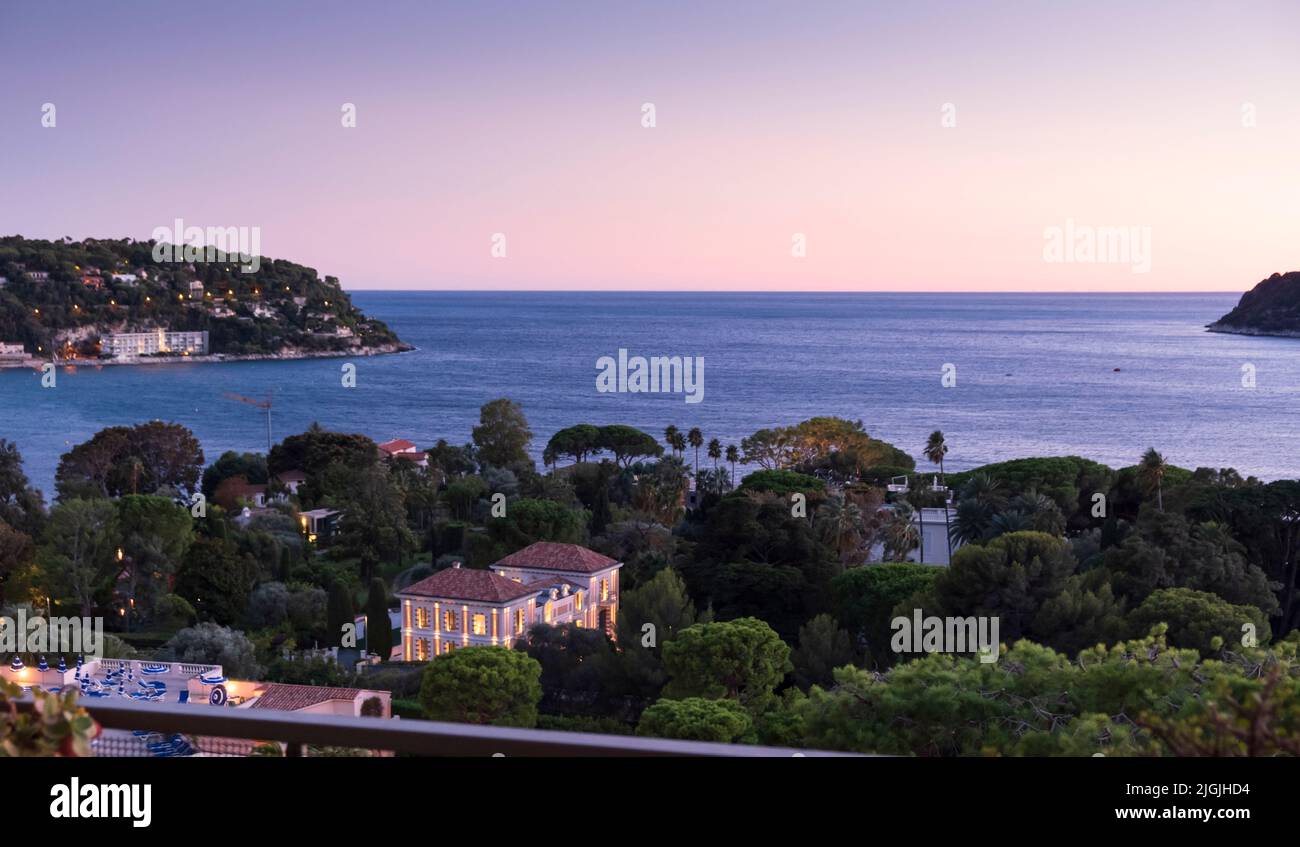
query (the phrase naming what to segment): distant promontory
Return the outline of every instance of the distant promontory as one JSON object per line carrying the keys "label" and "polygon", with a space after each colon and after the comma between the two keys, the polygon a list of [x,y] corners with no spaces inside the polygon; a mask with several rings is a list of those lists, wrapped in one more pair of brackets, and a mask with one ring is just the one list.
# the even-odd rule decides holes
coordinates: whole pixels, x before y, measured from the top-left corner
{"label": "distant promontory", "polygon": [[369,355],[413,349],[382,323],[357,310],[334,276],[321,277],[314,269],[281,259],[243,257],[209,250],[193,251],[177,260],[160,261],[156,242],[127,239],[41,240],[0,236],[0,366],[32,365],[42,361],[123,364]]}
{"label": "distant promontory", "polygon": [[1207,327],[1210,331],[1254,335],[1300,337],[1300,270],[1283,274],[1275,273],[1244,294],[1234,309]]}

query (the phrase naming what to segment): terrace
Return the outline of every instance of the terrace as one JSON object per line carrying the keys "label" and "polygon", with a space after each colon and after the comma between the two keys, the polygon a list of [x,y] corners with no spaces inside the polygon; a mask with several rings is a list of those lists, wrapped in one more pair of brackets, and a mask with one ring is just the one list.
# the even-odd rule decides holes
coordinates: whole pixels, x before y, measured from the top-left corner
{"label": "terrace", "polygon": [[239,684],[226,679],[220,665],[158,662],[101,658],[77,659],[75,666],[69,666],[62,655],[52,667],[43,656],[36,665],[26,665],[17,655],[10,664],[0,667],[0,678],[29,689],[34,687],[54,692],[76,686],[85,700],[112,698],[155,703],[203,703],[214,697],[223,704],[232,697],[240,696]]}

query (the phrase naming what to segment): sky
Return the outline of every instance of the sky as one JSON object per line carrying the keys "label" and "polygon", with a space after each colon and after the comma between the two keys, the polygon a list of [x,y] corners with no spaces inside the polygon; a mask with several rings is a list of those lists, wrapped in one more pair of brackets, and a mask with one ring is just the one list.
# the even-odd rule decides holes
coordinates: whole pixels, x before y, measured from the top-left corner
{"label": "sky", "polygon": [[[1272,273],[1300,269],[1300,50],[1300,2],[835,2],[250,2],[0,3],[0,235],[148,238],[180,217],[188,226],[258,227],[262,254],[307,264],[355,289],[496,289],[879,291],[1241,291]],[[1044,250],[1066,226],[1079,239],[1122,228],[1143,256],[1078,251],[1069,262]],[[355,126],[344,126],[345,103],[355,106]]]}

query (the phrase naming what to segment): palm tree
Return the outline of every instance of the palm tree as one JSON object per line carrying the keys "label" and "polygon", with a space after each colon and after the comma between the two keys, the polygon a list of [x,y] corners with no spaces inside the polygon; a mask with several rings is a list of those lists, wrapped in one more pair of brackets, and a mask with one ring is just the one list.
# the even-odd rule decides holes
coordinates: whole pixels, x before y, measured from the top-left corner
{"label": "palm tree", "polygon": [[841,495],[833,495],[817,511],[815,525],[823,540],[835,549],[844,565],[851,564],[855,558],[860,558],[862,544],[866,534],[862,511],[857,504]]}
{"label": "palm tree", "polygon": [[993,511],[998,511],[1005,507],[1007,500],[1001,489],[1001,482],[989,473],[980,471],[971,474],[961,489],[959,499],[963,501],[970,500]]}
{"label": "palm tree", "polygon": [[731,490],[732,486],[726,471],[717,468],[713,470],[703,470],[697,476],[697,491],[706,494],[724,495]]}
{"label": "palm tree", "polygon": [[679,431],[674,433],[671,443],[671,447],[676,455],[684,455],[684,451],[687,443],[685,437]]}
{"label": "palm tree", "polygon": [[725,450],[725,460],[731,464],[731,476],[733,488],[735,485],[735,466],[739,459],[739,449],[734,445],[728,445]]}
{"label": "palm tree", "polygon": [[996,514],[991,520],[988,535],[989,539],[995,538],[1001,535],[1034,529],[1033,517],[1017,509],[1013,509]]}
{"label": "palm tree", "polygon": [[674,425],[668,425],[664,431],[664,438],[665,442],[671,449],[675,449],[675,445],[679,432],[678,428]]}
{"label": "palm tree", "polygon": [[1151,446],[1143,455],[1138,467],[1138,474],[1148,491],[1154,489],[1157,496],[1158,510],[1163,513],[1162,485],[1168,466],[1165,458]]}
{"label": "palm tree", "polygon": [[722,447],[720,441],[716,438],[709,440],[707,450],[707,454],[713,461],[715,471],[717,468],[718,461],[722,454]]}
{"label": "palm tree", "polygon": [[690,445],[694,448],[695,454],[694,470],[698,473],[698,456],[700,447],[704,445],[704,439],[701,430],[697,427],[693,427],[688,431],[687,439]]}
{"label": "palm tree", "polygon": [[[944,471],[944,458],[948,450],[943,433],[937,429],[929,437],[923,451],[925,456],[933,463],[939,465],[941,485],[946,487],[946,483]],[[948,492],[944,490],[944,504],[945,522],[948,551],[948,561],[951,562],[952,554],[952,543],[950,517],[948,506]]]}
{"label": "palm tree", "polygon": [[944,458],[948,450],[943,433],[937,429],[929,437],[923,451],[925,456],[930,462],[939,466],[941,483],[943,485],[944,475]]}
{"label": "palm tree", "polygon": [[990,530],[993,517],[998,513],[991,507],[972,496],[958,501],[954,517],[948,529],[949,542],[960,544],[976,543],[985,540]]}
{"label": "palm tree", "polygon": [[899,500],[894,503],[894,509],[883,530],[885,549],[884,553],[886,561],[905,561],[908,554],[920,544],[920,533],[913,522],[914,508],[904,500]]}

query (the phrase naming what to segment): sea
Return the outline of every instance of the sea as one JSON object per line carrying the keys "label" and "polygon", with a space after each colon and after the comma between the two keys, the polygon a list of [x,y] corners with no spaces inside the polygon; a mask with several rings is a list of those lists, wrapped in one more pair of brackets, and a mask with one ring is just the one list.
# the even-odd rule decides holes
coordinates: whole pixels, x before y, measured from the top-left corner
{"label": "sea", "polygon": [[[1079,455],[1117,467],[1133,464],[1152,445],[1180,467],[1228,467],[1266,479],[1300,477],[1300,340],[1210,333],[1204,327],[1234,307],[1239,294],[670,293],[353,291],[353,301],[418,349],[397,355],[305,360],[67,368],[59,372],[55,388],[42,388],[39,372],[0,370],[0,436],[17,444],[32,482],[50,493],[59,456],[103,427],[158,419],[186,425],[199,437],[209,462],[226,450],[266,450],[266,412],[227,395],[271,401],[271,428],[275,441],[317,423],[329,429],[365,434],[378,441],[404,437],[425,448],[437,440],[467,444],[483,403],[505,396],[521,404],[533,432],[532,454],[537,461],[550,434],[573,423],[630,424],[660,437],[669,424],[732,444],[755,431],[825,414],[862,421],[868,432],[919,457],[929,432],[943,430],[949,447],[946,469],[959,470],[1017,457]],[[618,358],[620,349],[632,356],[679,356],[704,361],[701,401],[688,403],[686,392],[632,393],[597,390],[602,357]],[[355,365],[354,386],[346,386],[346,366]]]}

